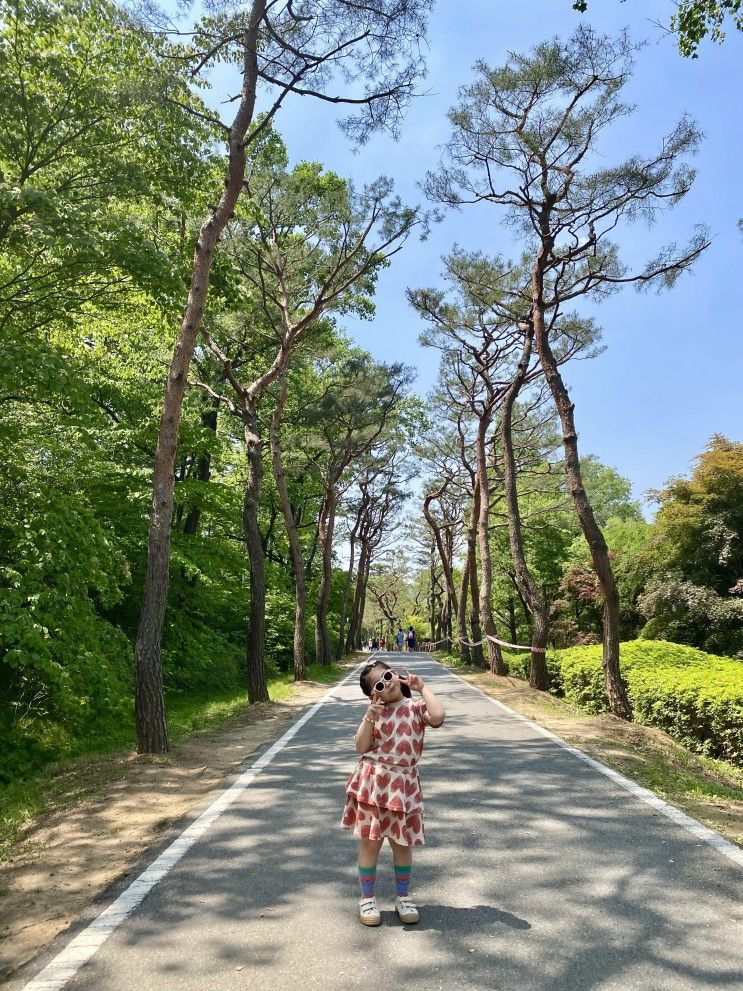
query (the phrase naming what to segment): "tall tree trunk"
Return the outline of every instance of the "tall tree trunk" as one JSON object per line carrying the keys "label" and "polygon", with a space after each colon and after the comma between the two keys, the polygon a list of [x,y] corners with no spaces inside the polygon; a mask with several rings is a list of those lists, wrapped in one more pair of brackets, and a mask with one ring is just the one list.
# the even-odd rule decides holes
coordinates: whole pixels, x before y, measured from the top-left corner
{"label": "tall tree trunk", "polygon": [[[356,594],[361,577],[362,567],[362,555],[360,555],[358,573],[356,577],[356,588],[354,593],[354,568],[356,556],[356,547],[359,536],[365,530],[366,492],[365,492],[350,534],[350,542],[349,565],[345,585],[339,627],[339,637],[336,658],[340,663],[344,653],[356,649]],[[346,630],[346,623],[348,619],[348,634]],[[362,551],[364,546],[362,537]]]}
{"label": "tall tree trunk", "polygon": [[269,438],[274,476],[288,539],[295,591],[295,619],[293,649],[294,679],[298,681],[306,679],[305,634],[306,594],[306,586],[301,547],[296,524],[288,492],[282,456],[280,431],[288,386],[286,377],[282,375],[278,399],[270,423]]}
{"label": "tall tree trunk", "polygon": [[469,555],[466,555],[462,571],[456,620],[458,640],[458,651],[462,661],[468,665],[471,661],[471,648],[467,645],[468,635],[466,617],[470,575],[469,574],[470,562]]}
{"label": "tall tree trunk", "polygon": [[435,590],[436,579],[435,570],[435,564],[433,550],[431,548],[429,569],[430,577],[429,614],[429,620],[431,635],[431,642],[437,642],[436,620],[435,605],[436,607]]}
{"label": "tall tree trunk", "polygon": [[[492,569],[489,536],[489,515],[490,489],[488,475],[485,436],[488,423],[487,418],[481,417],[478,427],[476,446],[478,483],[480,495],[478,526],[478,536],[481,570],[480,593],[480,614],[486,635],[495,637],[497,633],[492,611]],[[507,673],[499,646],[487,639],[489,665],[491,672],[502,676]]]}
{"label": "tall tree trunk", "polygon": [[368,554],[365,568],[363,574],[363,579],[361,585],[361,592],[359,602],[360,605],[356,636],[356,643],[359,648],[361,644],[361,637],[365,612],[365,608],[368,590],[371,562],[371,549]]}
{"label": "tall tree trunk", "polygon": [[476,564],[470,568],[470,584],[472,605],[471,620],[471,641],[477,645],[472,648],[473,662],[477,667],[486,668],[485,654],[481,642],[483,638],[482,626],[480,621],[479,602],[479,582]]}
{"label": "tall tree trunk", "polygon": [[361,549],[359,552],[359,566],[356,575],[356,588],[354,589],[353,600],[351,604],[351,620],[348,625],[348,635],[346,639],[346,650],[354,650],[358,640],[362,617],[361,614],[361,603],[362,583],[364,579],[364,565],[367,553],[366,542],[362,536],[361,541]]}
{"label": "tall tree trunk", "polygon": [[550,347],[544,313],[543,296],[542,247],[534,267],[532,280],[533,318],[537,351],[561,420],[566,477],[578,518],[590,551],[594,569],[601,585],[604,600],[603,621],[603,665],[606,690],[611,712],[620,718],[632,720],[632,708],[620,674],[619,639],[619,597],[609,558],[607,545],[583,486],[574,418],[574,406],[559,372],[555,357]]}
{"label": "tall tree trunk", "polygon": [[362,536],[355,592],[352,607],[351,619],[346,646],[348,650],[358,649],[360,645],[361,626],[363,619],[364,604],[366,589],[367,565],[369,554],[368,542]]}
{"label": "tall tree trunk", "polygon": [[[446,593],[445,609],[446,615],[446,635],[450,641],[450,650],[453,650],[453,645],[452,638],[454,627],[454,617],[457,611],[457,604],[454,583],[452,578],[451,585],[447,584]],[[454,561],[454,537],[452,525],[449,525],[445,533],[445,539],[444,543],[445,547],[448,571],[453,575]]]}
{"label": "tall tree trunk", "polygon": [[473,491],[472,513],[468,529],[467,546],[467,552],[470,586],[470,595],[472,604],[471,625],[471,634],[470,641],[477,645],[471,649],[473,663],[478,667],[484,668],[486,666],[483,649],[480,643],[482,639],[482,630],[480,622],[479,601],[479,587],[477,563],[477,537],[480,509],[480,492],[478,483],[475,479]]}
{"label": "tall tree trunk", "polygon": [[361,637],[361,628],[363,617],[362,597],[363,593],[365,573],[365,563],[367,552],[366,542],[362,538],[353,600],[352,604],[351,617],[347,639],[347,650],[356,649]]}
{"label": "tall tree trunk", "polygon": [[208,215],[200,230],[194,253],[189,292],[167,380],[153,469],[153,492],[148,540],[148,559],[135,650],[135,716],[138,753],[167,753],[168,741],[163,692],[162,661],[162,633],[169,585],[170,531],[173,508],[174,467],[181,413],[189,369],[207,298],[211,265],[218,240],[235,208],[243,187],[246,159],[244,140],[254,113],[258,73],[257,52],[258,27],[264,15],[266,0],[253,0],[244,40],[244,64],[239,106],[230,131],[228,168],[224,187],[218,205]]}
{"label": "tall tree trunk", "polygon": [[446,482],[440,488],[424,497],[423,508],[424,515],[432,532],[440,558],[445,581],[446,597],[444,609],[444,626],[448,628],[449,635],[451,635],[451,613],[457,611],[457,598],[454,584],[451,558],[447,551],[442,537],[441,530],[431,512],[430,503],[442,495],[446,487]]}
{"label": "tall tree trunk", "polygon": [[305,578],[307,579],[311,575],[319,541],[319,532],[318,527],[314,527],[313,539],[311,547],[305,563]]}
{"label": "tall tree trunk", "polygon": [[516,643],[517,641],[517,630],[515,606],[515,600],[512,595],[508,597],[508,612],[509,630],[511,642]]}
{"label": "tall tree trunk", "polygon": [[249,619],[246,642],[248,701],[252,703],[269,700],[265,674],[265,601],[266,593],[263,543],[259,525],[259,505],[263,474],[262,447],[255,403],[246,403],[244,414],[248,472],[243,505],[243,521],[245,545],[249,560],[250,587],[249,596]]}
{"label": "tall tree trunk", "polygon": [[443,622],[442,587],[437,583],[433,599],[433,609],[435,621],[435,639],[441,641],[445,641],[445,631]]}
{"label": "tall tree trunk", "polygon": [[326,495],[318,523],[318,534],[321,553],[321,571],[317,602],[315,639],[316,649],[316,659],[319,664],[328,665],[332,663],[331,643],[327,622],[327,617],[330,601],[332,578],[332,548],[337,498],[335,478],[331,476],[328,480]]}
{"label": "tall tree trunk", "polygon": [[549,627],[547,607],[539,588],[533,580],[529,570],[524,551],[522,529],[518,497],[516,464],[514,452],[512,425],[513,409],[520,390],[526,378],[532,349],[533,328],[531,324],[525,334],[523,351],[513,381],[504,395],[501,414],[501,435],[503,446],[503,472],[504,490],[507,513],[509,541],[517,586],[528,605],[532,624],[530,676],[529,681],[531,687],[544,691],[548,689],[548,677],[545,653]]}
{"label": "tall tree trunk", "polygon": [[344,590],[339,626],[339,636],[336,657],[337,662],[341,661],[344,653],[346,630],[345,631],[346,622],[353,583],[355,556],[356,534],[356,527],[350,536],[350,540],[349,563]]}

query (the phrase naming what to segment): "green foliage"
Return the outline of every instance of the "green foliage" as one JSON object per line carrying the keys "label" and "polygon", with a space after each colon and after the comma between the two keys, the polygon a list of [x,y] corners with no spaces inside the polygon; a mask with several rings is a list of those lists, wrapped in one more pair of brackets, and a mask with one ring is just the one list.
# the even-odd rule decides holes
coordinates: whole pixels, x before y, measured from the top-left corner
{"label": "green foliage", "polygon": [[[509,675],[528,681],[530,674],[530,662],[531,656],[529,651],[513,651],[503,650],[502,655]],[[556,695],[563,695],[563,685],[560,667],[557,658],[561,652],[548,651],[546,659],[548,671],[548,691]]]}
{"label": "green foliage", "polygon": [[[5,124],[0,135],[0,323],[4,339],[0,363],[0,433],[5,465],[0,488],[0,736],[6,780],[109,734],[113,726],[130,724],[132,705],[132,648],[146,535],[152,453],[165,359],[181,295],[198,188],[209,183],[211,131],[187,110],[200,105],[168,43],[136,26],[122,9],[106,0],[46,4],[35,0],[4,0],[0,4],[0,114]],[[191,658],[224,671],[224,648],[210,627],[220,610],[215,601],[189,616]],[[166,632],[166,665],[174,655],[184,657],[182,625]],[[180,685],[177,660],[170,665],[175,685]],[[177,568],[172,592],[178,597],[181,568]]]}
{"label": "green foliage", "polygon": [[[520,506],[525,553],[530,570],[551,609],[551,642],[559,647],[598,641],[601,635],[602,609],[599,585],[591,564],[590,555],[566,490],[563,468],[560,462],[537,462],[536,471],[520,479]],[[644,622],[636,608],[637,598],[647,578],[649,567],[645,553],[648,525],[642,518],[638,503],[632,499],[630,482],[592,455],[580,460],[585,486],[603,529],[620,593],[620,627],[622,636],[628,639],[636,635]],[[528,643],[531,627],[514,590],[510,549],[505,527],[494,531],[491,542],[495,572],[494,597],[496,612],[504,618],[512,605],[516,616],[518,643]]]}
{"label": "green foliage", "polygon": [[647,639],[661,639],[667,637],[675,642],[696,645],[707,651],[743,657],[743,600],[738,597],[722,597],[713,590],[673,576],[656,576],[651,579],[638,600],[638,609],[648,620],[640,635]]}
{"label": "green foliage", "polygon": [[655,497],[661,506],[648,535],[645,557],[649,580],[639,601],[639,609],[648,621],[641,634],[649,638],[667,638],[717,652],[735,654],[743,651],[743,601],[741,597],[743,570],[743,445],[716,434],[697,458],[690,478],[674,478]]}
{"label": "green foliage", "polygon": [[659,565],[669,571],[681,573],[689,581],[712,588],[719,594],[728,595],[738,579],[743,575],[743,443],[732,441],[720,435],[714,435],[703,452],[696,457],[691,477],[671,479],[665,488],[653,494],[660,506],[650,535],[649,550]]}
{"label": "green foliage", "polygon": [[[587,543],[582,535],[574,540],[566,557],[566,566],[560,582],[560,590],[554,604],[555,619],[552,629],[553,642],[562,647],[601,640],[603,603],[599,583],[593,568]],[[630,502],[625,517],[610,517],[602,526],[620,596],[620,629],[623,639],[636,637],[643,623],[637,600],[649,575],[649,561],[646,551],[650,527],[644,520],[635,516]]]}
{"label": "green foliage", "polygon": [[[125,713],[131,705],[131,648],[124,634],[105,619],[104,611],[120,602],[127,579],[125,563],[109,523],[95,512],[82,480],[86,473],[93,484],[98,469],[87,433],[64,423],[28,418],[25,434],[16,433],[17,421],[3,421],[7,467],[0,481],[0,696],[6,701],[0,712],[0,743],[9,755],[0,772],[11,776],[30,758],[67,750],[71,736],[90,731],[101,718]],[[14,768],[14,749],[20,763]]]}
{"label": "green foliage", "polygon": [[[132,742],[133,654],[146,561],[154,450],[166,371],[180,318],[196,231],[223,186],[224,163],[187,66],[195,51],[149,31],[111,0],[0,0],[0,180],[0,437],[5,463],[0,482],[0,743],[6,784],[68,755]],[[378,271],[423,219],[393,196],[390,180],[382,179],[361,190],[313,162],[289,170],[281,137],[266,126],[250,148],[248,187],[212,268],[207,327],[240,347],[232,370],[249,380],[273,361],[284,293],[292,319],[308,318],[287,401],[287,485],[307,564],[307,645],[312,646],[320,555],[313,555],[316,523],[332,451],[353,436],[335,484],[379,426],[381,405],[396,398],[410,373],[400,366],[384,367],[345,340],[333,322],[342,314],[371,317]],[[162,641],[165,688],[177,736],[180,712],[200,710],[200,700],[243,693],[249,582],[242,530],[246,467],[244,422],[227,414],[225,364],[199,346],[192,371],[204,388],[186,393],[176,461],[169,596]],[[291,670],[295,602],[286,541],[268,451],[260,516],[266,559],[268,677]],[[384,22],[401,40],[423,11],[415,4]],[[336,639],[345,575],[333,572],[329,624]],[[329,0],[336,13],[331,32],[348,41],[358,21]],[[274,391],[262,396],[261,418],[269,419]],[[399,55],[386,49],[371,76]],[[310,47],[319,40],[309,28],[301,43]],[[383,123],[380,115],[362,128],[364,133]],[[261,285],[271,299],[259,304]]]}
{"label": "green foliage", "polygon": [[[622,644],[620,653],[623,673],[636,719],[641,722],[664,730],[688,748],[711,757],[717,757],[743,765],[743,663],[706,653],[690,647],[662,641],[635,641]],[[548,663],[559,666],[561,689],[567,699],[594,713],[608,711],[601,660],[601,646],[587,646],[552,652],[548,657]]]}
{"label": "green foliage", "polygon": [[[293,668],[293,646],[295,610],[295,599],[290,570],[285,567],[270,564],[267,568],[266,623],[266,662],[277,671],[288,672]],[[309,643],[310,626],[308,622],[304,642]]]}
{"label": "green foliage", "polygon": [[[741,12],[742,0],[678,0],[677,8],[670,21],[670,31],[677,35],[679,52],[685,57],[698,58],[698,46],[703,39],[708,36],[715,42],[722,42],[725,38],[724,24],[727,18],[731,17],[737,30],[743,30],[743,16]],[[589,6],[587,0],[573,0],[573,9],[584,14]]]}
{"label": "green foliage", "polygon": [[115,304],[129,282],[157,289],[160,298],[175,301],[181,292],[183,271],[180,227],[209,166],[203,147],[212,138],[209,130],[183,108],[200,104],[186,86],[185,73],[165,42],[136,28],[121,9],[106,0],[62,0],[52,5],[41,0],[1,0],[0,13],[0,185],[0,326],[13,317],[14,335],[78,313],[89,302]]}
{"label": "green foliage", "polygon": [[625,521],[642,521],[642,516],[639,503],[632,499],[630,480],[620,475],[614,468],[603,464],[593,454],[580,459],[582,479],[597,521],[603,527],[611,519]]}

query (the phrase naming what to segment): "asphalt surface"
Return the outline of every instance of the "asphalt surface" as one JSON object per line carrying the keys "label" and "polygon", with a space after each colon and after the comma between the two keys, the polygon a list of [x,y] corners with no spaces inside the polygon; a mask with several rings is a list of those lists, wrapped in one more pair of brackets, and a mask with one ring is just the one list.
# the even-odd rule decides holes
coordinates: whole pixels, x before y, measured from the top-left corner
{"label": "asphalt surface", "polygon": [[338,688],[321,708],[65,986],[83,991],[181,991],[403,988],[418,991],[459,988],[516,991],[743,989],[743,872],[721,854],[491,702],[425,654],[402,659],[428,682],[447,707],[446,724],[428,732],[422,766],[427,844],[415,851],[412,890],[421,908],[421,924],[404,928],[392,911],[394,887],[389,849],[383,848],[376,887],[384,924],[375,930],[357,921],[356,840],[339,826],[345,782],[356,761],[352,738],[365,704],[355,679]]}

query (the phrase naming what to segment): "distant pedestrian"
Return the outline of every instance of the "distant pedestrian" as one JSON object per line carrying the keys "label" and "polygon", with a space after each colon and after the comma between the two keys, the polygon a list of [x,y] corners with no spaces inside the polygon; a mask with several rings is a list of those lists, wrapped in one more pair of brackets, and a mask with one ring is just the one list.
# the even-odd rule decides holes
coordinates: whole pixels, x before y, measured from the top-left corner
{"label": "distant pedestrian", "polygon": [[396,641],[398,651],[403,651],[405,639],[405,633],[400,626],[396,635]]}
{"label": "distant pedestrian", "polygon": [[379,643],[379,647],[380,651],[385,651],[386,646],[386,642],[384,637],[381,637]]}
{"label": "distant pedestrian", "polygon": [[407,647],[409,652],[415,651],[416,643],[415,632],[412,626],[409,626],[407,634]]}
{"label": "distant pedestrian", "polygon": [[[417,765],[423,750],[425,728],[442,726],[445,716],[444,708],[420,677],[407,671],[403,677],[380,660],[366,665],[360,674],[360,688],[371,701],[355,735],[355,749],[362,756],[346,785],[346,801],[341,824],[359,838],[358,873],[361,890],[358,919],[366,926],[379,926],[381,919],[374,892],[378,857],[386,837],[392,850],[396,888],[395,909],[402,923],[412,924],[419,921],[419,912],[409,893],[412,864],[412,847],[424,845],[423,806]],[[421,698],[412,702],[412,691],[420,693]]]}

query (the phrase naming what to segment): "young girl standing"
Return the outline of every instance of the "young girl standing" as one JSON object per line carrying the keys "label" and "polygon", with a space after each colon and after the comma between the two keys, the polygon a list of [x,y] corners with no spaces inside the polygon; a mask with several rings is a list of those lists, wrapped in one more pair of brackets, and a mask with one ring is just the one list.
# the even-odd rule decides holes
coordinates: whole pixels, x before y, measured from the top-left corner
{"label": "young girl standing", "polygon": [[[355,735],[355,748],[362,756],[346,787],[346,803],[341,824],[359,838],[358,871],[361,890],[359,917],[363,925],[378,926],[381,920],[374,893],[378,856],[386,837],[392,849],[396,884],[395,910],[403,923],[419,922],[419,911],[409,897],[413,847],[424,844],[423,809],[417,764],[422,752],[425,726],[438,727],[444,723],[445,709],[420,677],[406,671],[404,678],[380,660],[367,664],[360,674],[360,688],[371,701]],[[422,698],[412,701],[411,690],[419,693]]]}

